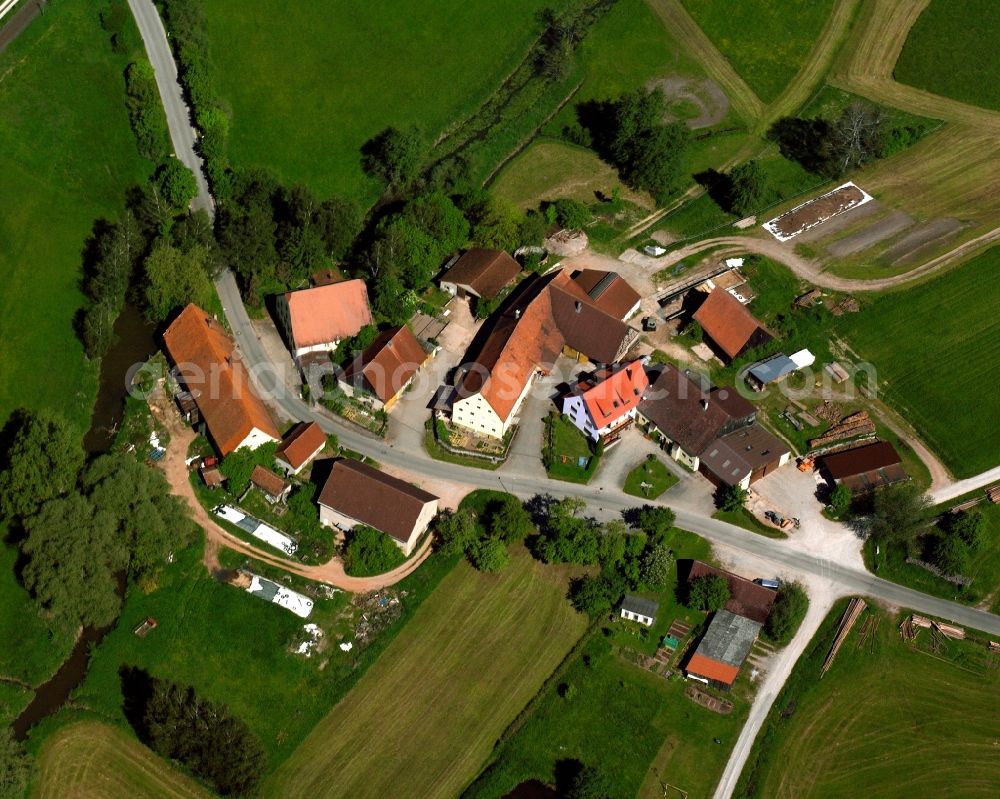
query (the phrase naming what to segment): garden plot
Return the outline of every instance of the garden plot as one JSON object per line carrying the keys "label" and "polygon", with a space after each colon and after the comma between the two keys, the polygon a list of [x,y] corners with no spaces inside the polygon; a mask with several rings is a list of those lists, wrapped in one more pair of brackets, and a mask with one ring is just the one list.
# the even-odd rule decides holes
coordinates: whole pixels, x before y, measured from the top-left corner
{"label": "garden plot", "polygon": [[848,182],[827,193],[794,208],[784,214],[765,223],[763,227],[780,242],[785,242],[847,211],[865,204],[873,200],[871,196],[852,182]]}

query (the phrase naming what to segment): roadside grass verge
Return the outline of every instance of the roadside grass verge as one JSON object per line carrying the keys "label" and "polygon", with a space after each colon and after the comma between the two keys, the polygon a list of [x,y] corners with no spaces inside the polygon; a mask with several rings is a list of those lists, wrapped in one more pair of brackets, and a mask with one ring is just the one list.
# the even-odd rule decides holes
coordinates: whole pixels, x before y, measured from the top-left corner
{"label": "roadside grass verge", "polygon": [[1000,264],[1000,248],[993,248],[955,269],[919,285],[882,295],[865,303],[860,313],[846,315],[838,321],[838,329],[859,354],[877,367],[879,388],[884,398],[904,416],[958,478],[969,477],[996,465],[996,454],[1000,449],[1000,427],[994,423],[1000,414],[1000,392],[995,391],[995,364],[1000,355],[1000,317],[996,315],[994,292],[990,291]]}
{"label": "roadside grass verge", "polygon": [[790,536],[784,531],[766,525],[761,522],[745,507],[735,511],[718,510],[713,514],[713,518],[735,525],[754,533],[773,539],[786,539]]}
{"label": "roadside grass verge", "polygon": [[992,0],[931,0],[930,4],[922,11],[910,30],[893,72],[895,79],[902,83],[979,107],[1000,110],[1000,73],[995,58],[996,32],[1000,24],[1000,6]]}
{"label": "roadside grass verge", "polygon": [[31,793],[32,799],[59,799],[70,796],[86,799],[207,799],[213,794],[194,780],[148,749],[127,732],[106,723],[89,720],[70,724],[53,733],[42,745],[37,764],[37,771]]}
{"label": "roadside grass verge", "polygon": [[431,598],[357,685],[313,730],[298,749],[265,786],[263,794],[284,797],[314,796],[336,774],[337,793],[357,798],[396,795],[404,784],[408,795],[451,798],[474,777],[499,735],[531,698],[587,627],[585,617],[574,612],[565,598],[567,572],[534,562],[524,549],[516,551],[507,569],[496,575],[479,574],[463,561],[444,579]]}
{"label": "roadside grass verge", "polygon": [[[992,797],[1000,772],[1000,766],[993,752],[997,715],[986,708],[995,707],[1000,695],[984,641],[944,641],[939,652],[932,651],[929,630],[920,630],[913,645],[902,642],[896,628],[899,618],[870,607],[864,615],[879,618],[877,629],[863,640],[864,616],[846,639],[828,673],[820,681],[819,672],[847,601],[842,599],[829,614],[800,659],[778,697],[756,741],[734,797],[810,798],[865,794],[882,797],[907,797],[915,784],[930,795]],[[899,770],[905,761],[905,780]]]}
{"label": "roadside grass verge", "polygon": [[650,500],[654,500],[679,481],[678,477],[666,467],[660,459],[651,455],[629,472],[623,487],[624,493]]}
{"label": "roadside grass verge", "polygon": [[806,62],[833,7],[833,0],[759,0],[753,3],[733,3],[726,0],[682,0],[683,6],[751,88],[764,103],[773,102]]}

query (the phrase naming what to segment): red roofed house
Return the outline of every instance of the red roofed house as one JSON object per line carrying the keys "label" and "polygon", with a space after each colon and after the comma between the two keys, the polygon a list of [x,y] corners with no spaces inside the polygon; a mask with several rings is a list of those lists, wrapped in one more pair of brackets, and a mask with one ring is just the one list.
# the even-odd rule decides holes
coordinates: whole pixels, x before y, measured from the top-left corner
{"label": "red roofed house", "polygon": [[407,556],[411,554],[417,542],[438,512],[438,497],[353,459],[344,458],[336,461],[318,499],[321,524],[347,531],[359,524],[366,525],[387,534]]}
{"label": "red roofed house", "polygon": [[744,305],[727,291],[716,289],[711,292],[693,316],[707,336],[730,361],[734,360],[744,351],[758,347],[770,341],[773,337],[767,329],[748,311]]}
{"label": "red roofed house", "polygon": [[275,454],[277,465],[290,474],[297,474],[314,458],[325,448],[328,437],[317,422],[301,422],[284,439]]}
{"label": "red roofed house", "polygon": [[382,332],[369,347],[349,364],[339,379],[340,385],[346,394],[362,401],[375,408],[389,410],[413,379],[420,368],[431,357],[406,325],[402,325],[397,328]]}
{"label": "red roofed house", "polygon": [[286,500],[291,490],[291,483],[283,479],[272,471],[259,464],[254,467],[250,480],[251,484],[261,492],[268,503],[275,504]]}
{"label": "red roofed house", "polygon": [[363,280],[355,279],[285,293],[277,298],[276,315],[295,359],[312,352],[327,351],[335,349],[341,340],[354,336],[364,327],[372,323],[366,286]]}
{"label": "red roofed house", "polygon": [[242,447],[255,449],[265,443],[280,440],[280,434],[264,404],[254,390],[248,372],[221,324],[198,306],[190,303],[170,325],[163,335],[163,341],[180,383],[197,405],[200,429],[207,434],[220,454],[224,456]]}
{"label": "red roofed house", "polygon": [[583,434],[595,441],[615,439],[634,421],[638,405],[649,382],[641,361],[636,360],[597,371],[579,382],[563,402],[563,412]]}

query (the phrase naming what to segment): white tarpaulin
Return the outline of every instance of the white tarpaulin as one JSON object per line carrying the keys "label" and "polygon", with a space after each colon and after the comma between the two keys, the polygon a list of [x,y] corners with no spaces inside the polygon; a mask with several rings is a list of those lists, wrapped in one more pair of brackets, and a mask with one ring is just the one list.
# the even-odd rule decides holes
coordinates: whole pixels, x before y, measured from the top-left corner
{"label": "white tarpaulin", "polygon": [[247,592],[285,608],[302,618],[308,618],[313,608],[313,601],[307,597],[270,580],[256,575],[252,575],[251,585],[247,588]]}
{"label": "white tarpaulin", "polygon": [[219,517],[233,524],[237,524],[245,518],[245,514],[229,506],[224,505],[215,508],[214,511]]}
{"label": "white tarpaulin", "polygon": [[262,523],[252,532],[253,536],[288,554],[294,554],[296,547],[295,542],[287,536],[271,527]]}
{"label": "white tarpaulin", "polygon": [[805,367],[810,366],[815,362],[815,356],[807,349],[803,349],[789,356],[789,358],[795,365],[797,369],[801,369]]}

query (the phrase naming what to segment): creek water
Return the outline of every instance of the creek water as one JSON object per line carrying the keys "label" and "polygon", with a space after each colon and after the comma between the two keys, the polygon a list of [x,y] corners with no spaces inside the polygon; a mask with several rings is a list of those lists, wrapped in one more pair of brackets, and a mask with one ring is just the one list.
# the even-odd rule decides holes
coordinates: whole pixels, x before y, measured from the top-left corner
{"label": "creek water", "polygon": [[[98,393],[92,414],[91,425],[84,438],[84,449],[91,455],[101,454],[110,448],[123,415],[128,376],[133,365],[143,362],[157,351],[156,328],[145,320],[138,309],[129,304],[124,307],[115,324],[116,341],[102,360]],[[68,657],[50,679],[36,689],[33,699],[12,725],[15,737],[23,741],[32,726],[61,708],[71,693],[83,680],[86,675],[92,646],[96,646],[115,625],[114,623],[102,628],[84,627]],[[126,583],[125,575],[121,573],[118,577],[118,593],[123,597]]]}

